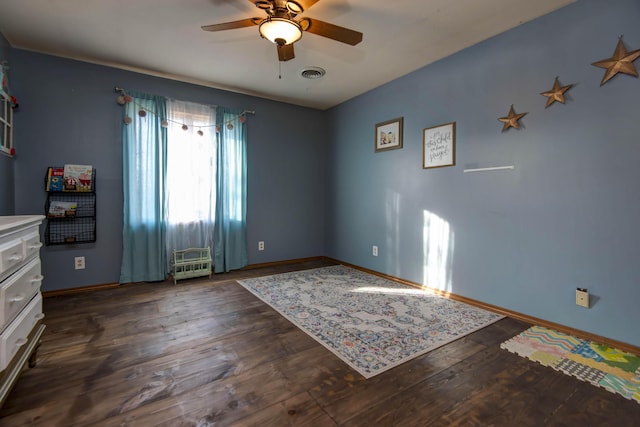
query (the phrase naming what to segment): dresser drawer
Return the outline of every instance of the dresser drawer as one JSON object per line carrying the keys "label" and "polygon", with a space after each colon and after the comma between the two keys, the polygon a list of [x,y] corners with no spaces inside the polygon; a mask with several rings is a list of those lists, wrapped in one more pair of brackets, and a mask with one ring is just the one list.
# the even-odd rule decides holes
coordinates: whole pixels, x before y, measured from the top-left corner
{"label": "dresser drawer", "polygon": [[29,303],[27,306],[19,315],[4,331],[0,336],[0,371],[4,370],[11,361],[12,357],[19,351],[20,347],[28,342],[27,338],[37,322],[43,318],[42,307],[42,297],[38,293]]}
{"label": "dresser drawer", "polygon": [[0,274],[10,270],[21,263],[22,263],[25,258],[24,255],[24,250],[23,243],[22,239],[16,239],[0,245]]}
{"label": "dresser drawer", "polygon": [[41,274],[41,266],[39,258],[35,258],[13,275],[4,281],[0,287],[0,331],[4,328],[31,299],[40,289],[43,277]]}
{"label": "dresser drawer", "polygon": [[25,259],[28,259],[35,255],[39,254],[39,251],[43,244],[40,240],[40,235],[37,229],[29,234],[23,238]]}

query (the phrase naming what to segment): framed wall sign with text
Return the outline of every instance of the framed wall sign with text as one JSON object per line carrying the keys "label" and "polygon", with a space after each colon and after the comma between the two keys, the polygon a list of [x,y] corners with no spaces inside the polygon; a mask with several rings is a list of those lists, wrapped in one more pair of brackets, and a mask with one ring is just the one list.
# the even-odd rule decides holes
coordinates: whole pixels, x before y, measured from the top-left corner
{"label": "framed wall sign with text", "polygon": [[455,166],[455,137],[456,123],[454,122],[429,128],[423,129],[423,169],[451,166]]}

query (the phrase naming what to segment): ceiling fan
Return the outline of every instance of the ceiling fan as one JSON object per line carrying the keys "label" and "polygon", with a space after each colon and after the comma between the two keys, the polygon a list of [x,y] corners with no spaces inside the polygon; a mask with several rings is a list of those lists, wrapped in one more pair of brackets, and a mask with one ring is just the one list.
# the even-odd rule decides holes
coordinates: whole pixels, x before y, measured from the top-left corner
{"label": "ceiling fan", "polygon": [[297,20],[295,18],[320,0],[297,0],[293,1],[279,0],[249,0],[258,8],[266,12],[267,18],[256,17],[224,23],[209,25],[200,27],[206,31],[220,31],[248,27],[255,25],[259,26],[259,31],[261,36],[277,45],[278,57],[280,61],[288,61],[295,57],[293,44],[301,38],[304,31],[345,43],[351,45],[356,45],[362,41],[363,33],[315,19],[305,17]]}

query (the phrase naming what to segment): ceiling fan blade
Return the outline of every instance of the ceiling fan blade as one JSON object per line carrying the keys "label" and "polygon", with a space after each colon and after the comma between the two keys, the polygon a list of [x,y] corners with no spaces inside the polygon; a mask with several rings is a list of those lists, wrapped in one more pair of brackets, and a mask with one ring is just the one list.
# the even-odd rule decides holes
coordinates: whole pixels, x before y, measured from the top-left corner
{"label": "ceiling fan blade", "polygon": [[360,32],[315,19],[309,18],[305,18],[300,21],[308,21],[308,27],[306,28],[302,25],[303,29],[311,33],[345,43],[351,45],[356,45],[362,41],[363,34]]}
{"label": "ceiling fan blade", "polygon": [[249,27],[254,25],[258,25],[262,20],[261,18],[248,18],[242,20],[229,22],[225,23],[202,26],[201,28],[206,31],[220,31],[241,28]]}
{"label": "ceiling fan blade", "polygon": [[290,44],[286,45],[278,45],[277,48],[279,61],[288,61],[294,58],[295,57],[294,52],[294,48],[293,44]]}

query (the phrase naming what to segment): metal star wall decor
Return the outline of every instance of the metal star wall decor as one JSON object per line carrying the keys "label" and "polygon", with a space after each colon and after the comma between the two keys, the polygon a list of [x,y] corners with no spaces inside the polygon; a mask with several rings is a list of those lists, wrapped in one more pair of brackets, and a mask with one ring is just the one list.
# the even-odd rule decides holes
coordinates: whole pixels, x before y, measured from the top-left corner
{"label": "metal star wall decor", "polygon": [[509,111],[508,115],[505,117],[498,118],[498,120],[504,123],[502,133],[511,127],[518,129],[519,125],[518,121],[528,113],[520,113],[516,114],[514,110],[513,104],[512,104]]}
{"label": "metal star wall decor", "polygon": [[547,97],[547,101],[545,107],[546,108],[555,102],[559,102],[563,104],[565,103],[565,98],[564,94],[573,87],[573,84],[567,85],[562,87],[559,82],[558,77],[556,77],[553,87],[550,91],[544,92],[540,94]]}
{"label": "metal star wall decor", "polygon": [[640,49],[629,52],[626,49],[622,41],[622,37],[620,37],[613,55],[611,58],[606,59],[592,63],[591,65],[606,69],[606,71],[601,82],[600,86],[604,85],[609,80],[619,73],[627,74],[638,77],[638,72],[633,63],[637,59],[640,57]]}

